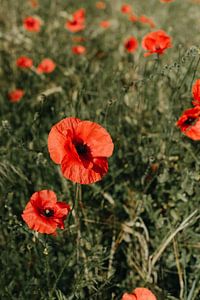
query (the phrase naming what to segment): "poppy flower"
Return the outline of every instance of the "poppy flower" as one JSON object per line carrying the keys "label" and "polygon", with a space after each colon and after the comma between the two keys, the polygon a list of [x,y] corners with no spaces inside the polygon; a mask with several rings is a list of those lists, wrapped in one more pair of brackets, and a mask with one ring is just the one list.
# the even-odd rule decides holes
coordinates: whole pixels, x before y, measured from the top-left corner
{"label": "poppy flower", "polygon": [[129,19],[131,22],[137,22],[138,21],[138,17],[136,15],[132,14],[130,14]]}
{"label": "poppy flower", "polygon": [[193,108],[185,110],[179,119],[176,124],[184,134],[193,140],[200,140],[200,106],[196,106]]}
{"label": "poppy flower", "polygon": [[124,14],[128,14],[132,12],[132,7],[131,6],[127,4],[123,4],[121,7],[121,12]]}
{"label": "poppy flower", "polygon": [[122,296],[122,300],[157,300],[155,296],[149,289],[141,287],[142,288],[137,288],[130,294],[126,293]]}
{"label": "poppy flower", "polygon": [[135,51],[138,47],[138,42],[136,38],[132,36],[132,37],[129,38],[125,41],[124,46],[127,51],[131,53],[135,52]]}
{"label": "poppy flower", "polygon": [[19,102],[22,97],[23,97],[25,92],[23,91],[25,90],[20,89],[16,89],[12,91],[8,94],[8,96],[9,100],[14,103],[17,102]]}
{"label": "poppy flower", "polygon": [[32,59],[29,58],[25,56],[23,56],[19,57],[16,61],[16,65],[21,68],[30,68],[33,66],[33,62]]}
{"label": "poppy flower", "polygon": [[109,28],[111,25],[110,21],[106,20],[102,21],[101,21],[99,25],[101,27],[105,29]]}
{"label": "poppy flower", "polygon": [[41,233],[51,234],[55,234],[57,228],[64,229],[64,221],[68,214],[70,210],[69,205],[64,202],[57,202],[57,198],[55,193],[50,190],[42,190],[34,193],[31,197],[22,214],[22,217],[30,229],[32,229]]}
{"label": "poppy flower", "polygon": [[102,9],[102,10],[106,8],[106,6],[105,2],[101,1],[97,1],[99,2],[96,2],[96,8],[98,9]]}
{"label": "poppy flower", "polygon": [[73,46],[72,48],[72,52],[75,54],[80,55],[85,54],[86,50],[86,48],[85,47],[81,45],[76,45],[78,46]]}
{"label": "poppy flower", "polygon": [[200,105],[200,79],[197,79],[192,88],[192,91],[193,97],[195,101],[192,102],[194,106],[195,105]]}
{"label": "poppy flower", "polygon": [[170,36],[169,36],[162,30],[157,30],[159,31],[152,32],[148,34],[143,38],[142,43],[142,47],[149,52],[145,53],[144,56],[148,56],[152,54],[156,53],[159,55],[163,54],[166,49],[172,47],[171,40]]}
{"label": "poppy flower", "polygon": [[52,73],[56,67],[56,65],[53,60],[49,59],[50,58],[46,58],[42,60],[40,64],[39,64],[37,68],[37,72],[41,74],[42,73]]}
{"label": "poppy flower", "polygon": [[32,7],[33,8],[35,8],[39,6],[38,1],[36,0],[29,0],[30,4]]}
{"label": "poppy flower", "polygon": [[160,0],[160,2],[165,3],[169,3],[175,1],[173,0]]}
{"label": "poppy flower", "polygon": [[62,120],[52,127],[48,137],[48,148],[51,158],[56,164],[60,164],[63,176],[75,182],[83,184],[89,184],[100,180],[108,171],[108,163],[107,158],[112,155],[114,146],[111,138],[108,132],[98,124],[90,121],[83,121],[77,118],[70,117]]}
{"label": "poppy flower", "polygon": [[26,18],[23,21],[23,25],[26,30],[32,32],[39,32],[41,28],[41,22],[39,18],[30,16]]}
{"label": "poppy flower", "polygon": [[65,25],[66,29],[70,30],[69,31],[74,33],[77,32],[81,31],[85,29],[85,10],[82,8],[74,12],[73,17],[72,15],[72,20],[68,20]]}
{"label": "poppy flower", "polygon": [[156,26],[153,20],[150,18],[144,15],[143,15],[139,17],[139,21],[142,23],[147,24],[152,28],[154,28]]}

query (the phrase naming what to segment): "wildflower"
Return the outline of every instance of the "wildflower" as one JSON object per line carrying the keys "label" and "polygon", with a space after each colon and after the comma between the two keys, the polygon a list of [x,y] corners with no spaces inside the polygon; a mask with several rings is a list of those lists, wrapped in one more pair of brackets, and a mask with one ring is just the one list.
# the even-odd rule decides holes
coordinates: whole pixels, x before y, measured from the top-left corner
{"label": "wildflower", "polygon": [[99,2],[96,2],[96,8],[98,9],[102,9],[102,10],[106,8],[106,6],[105,2],[101,1],[97,1]]}
{"label": "wildflower", "polygon": [[171,40],[170,36],[169,36],[162,30],[157,30],[159,31],[152,32],[148,34],[143,38],[142,43],[142,47],[149,52],[145,53],[144,56],[148,56],[152,54],[156,53],[159,55],[163,54],[166,49],[172,47]]}
{"label": "wildflower", "polygon": [[136,288],[131,294],[125,293],[122,298],[122,300],[157,300],[155,296],[149,289],[141,287],[142,288]]}
{"label": "wildflower", "polygon": [[74,33],[77,32],[81,31],[85,29],[85,10],[82,8],[73,13],[72,20],[68,20],[65,25],[66,29],[70,30],[69,31]]}
{"label": "wildflower", "polygon": [[24,90],[20,89],[14,89],[16,90],[11,90],[13,91],[9,92],[8,97],[11,102],[16,103],[14,102],[19,102],[20,100],[24,95]]}
{"label": "wildflower", "polygon": [[129,38],[125,41],[124,46],[127,51],[131,53],[135,52],[138,47],[138,42],[136,38],[132,36],[132,37]]}
{"label": "wildflower", "polygon": [[36,8],[40,5],[39,4],[37,0],[29,0],[30,4],[32,7],[32,8]]}
{"label": "wildflower", "polygon": [[41,22],[39,18],[31,16],[27,17],[26,17],[23,22],[23,25],[26,30],[32,32],[39,32],[41,28]]}
{"label": "wildflower", "polygon": [[42,190],[34,193],[31,197],[22,214],[22,217],[30,229],[32,229],[41,233],[51,234],[55,234],[57,228],[64,229],[64,221],[68,214],[70,210],[69,205],[63,202],[57,202],[57,198],[55,193],[50,190]]}
{"label": "wildflower", "polygon": [[139,21],[142,23],[147,24],[152,28],[154,28],[156,26],[153,20],[150,18],[144,15],[142,15],[139,17]]}
{"label": "wildflower", "polygon": [[138,21],[138,17],[134,14],[130,14],[129,19],[131,22],[137,22]]}
{"label": "wildflower", "polygon": [[38,64],[37,71],[39,73],[52,73],[56,67],[56,65],[53,60],[49,59],[50,58],[47,58],[43,59],[39,65]]}
{"label": "wildflower", "polygon": [[78,46],[74,46],[72,47],[72,51],[75,55],[76,54],[80,55],[85,54],[86,50],[86,48],[85,47],[81,45],[76,45]]}
{"label": "wildflower", "polygon": [[132,7],[131,6],[127,4],[123,4],[121,7],[121,12],[124,14],[128,14],[132,12]]}
{"label": "wildflower", "polygon": [[22,56],[18,58],[16,62],[16,65],[21,68],[31,68],[33,66],[33,62],[32,59],[29,58],[25,56]]}
{"label": "wildflower", "polygon": [[185,110],[179,119],[176,124],[185,135],[193,140],[200,140],[200,118],[199,120],[200,114],[200,106],[196,106],[193,108]]}
{"label": "wildflower", "polygon": [[101,21],[99,25],[101,27],[105,29],[109,28],[111,25],[110,21],[106,20],[102,21]]}
{"label": "wildflower", "polygon": [[175,1],[173,0],[160,0],[160,2],[165,3],[169,3]]}
{"label": "wildflower", "polygon": [[200,105],[200,79],[197,79],[192,88],[192,91],[193,97],[195,101],[192,102],[194,106],[195,105]]}
{"label": "wildflower", "polygon": [[52,127],[48,137],[48,148],[51,158],[56,164],[60,164],[63,176],[77,183],[86,184],[93,183],[100,180],[108,171],[108,163],[107,158],[112,155],[114,146],[111,138],[108,132],[98,124],[90,121],[82,121],[76,118],[70,117],[62,120]]}

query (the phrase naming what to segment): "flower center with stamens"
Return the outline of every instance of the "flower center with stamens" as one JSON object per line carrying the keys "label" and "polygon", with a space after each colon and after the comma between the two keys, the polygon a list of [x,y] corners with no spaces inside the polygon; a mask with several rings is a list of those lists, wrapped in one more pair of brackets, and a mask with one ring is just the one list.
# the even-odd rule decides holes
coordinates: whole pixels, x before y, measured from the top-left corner
{"label": "flower center with stamens", "polygon": [[88,148],[86,144],[80,143],[76,145],[75,146],[76,150],[79,155],[83,155],[87,153],[88,152]]}
{"label": "flower center with stamens", "polygon": [[184,125],[192,125],[192,124],[195,120],[197,118],[191,117],[189,117],[184,123]]}
{"label": "flower center with stamens", "polygon": [[46,208],[45,210],[44,208],[43,215],[46,217],[50,217],[54,215],[54,213],[53,209]]}

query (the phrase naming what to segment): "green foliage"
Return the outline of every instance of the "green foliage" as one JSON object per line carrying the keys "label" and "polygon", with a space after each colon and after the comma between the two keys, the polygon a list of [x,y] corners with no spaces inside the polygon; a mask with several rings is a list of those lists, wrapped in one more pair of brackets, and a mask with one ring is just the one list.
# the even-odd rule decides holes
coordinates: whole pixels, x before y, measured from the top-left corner
{"label": "green foliage", "polygon": [[[191,1],[177,0],[170,4],[162,4],[157,0],[138,0],[133,3],[134,12],[139,15],[144,14],[154,19],[158,27],[163,29],[173,37],[173,47],[158,59],[153,56],[144,59],[141,45],[134,55],[125,53],[123,43],[127,36],[134,35],[141,42],[143,36],[151,30],[147,25],[129,22],[120,12],[121,1],[106,1],[106,10],[96,10],[95,1],[57,1],[41,0],[38,8],[32,9],[28,1],[1,1],[0,21],[3,29],[1,36],[1,57],[0,136],[0,160],[1,230],[0,239],[2,272],[0,283],[0,299],[55,299],[59,300],[86,299],[96,300],[119,299],[125,291],[131,291],[138,286],[148,287],[156,294],[158,299],[200,300],[200,269],[199,243],[200,231],[199,221],[200,165],[199,158],[200,144],[183,136],[174,125],[183,110],[191,107],[191,85],[199,76],[199,6]],[[47,136],[53,124],[70,115],[100,123],[111,133],[115,146],[114,156],[109,159],[109,172],[101,182],[87,186],[82,186],[78,209],[73,211],[66,221],[66,228],[55,237],[46,236],[30,231],[21,219],[21,214],[31,195],[37,190],[46,189],[54,190],[60,201],[67,201],[72,207],[75,200],[75,185],[62,177],[60,170],[50,159],[47,148]],[[64,27],[66,17],[80,7],[85,7],[87,16],[87,28],[77,36],[84,36],[87,53],[84,57],[71,54],[72,36]],[[34,70],[19,70],[14,63],[21,54],[32,58],[36,67],[45,56],[53,59],[57,65],[55,72],[40,77]],[[28,33],[22,27],[22,19],[29,15],[37,15],[45,22],[40,33]],[[25,89],[25,95],[19,103],[10,103],[6,94],[14,87]],[[111,19],[113,25],[107,30],[99,29],[100,20]]]}

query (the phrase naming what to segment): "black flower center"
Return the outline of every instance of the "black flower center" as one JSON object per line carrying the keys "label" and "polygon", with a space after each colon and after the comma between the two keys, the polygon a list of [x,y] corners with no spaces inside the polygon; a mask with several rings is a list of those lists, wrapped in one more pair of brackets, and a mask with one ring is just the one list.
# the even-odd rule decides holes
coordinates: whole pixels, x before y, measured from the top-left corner
{"label": "black flower center", "polygon": [[184,125],[191,125],[194,121],[196,118],[192,117],[189,117],[184,123]]}
{"label": "black flower center", "polygon": [[88,148],[86,144],[80,143],[76,145],[75,146],[76,150],[79,155],[83,155],[87,153],[88,152]]}
{"label": "black flower center", "polygon": [[54,210],[53,209],[45,208],[47,209],[43,210],[43,215],[46,217],[50,217],[54,215]]}

